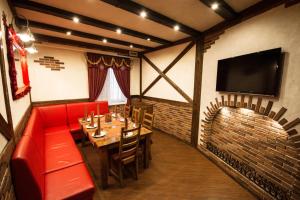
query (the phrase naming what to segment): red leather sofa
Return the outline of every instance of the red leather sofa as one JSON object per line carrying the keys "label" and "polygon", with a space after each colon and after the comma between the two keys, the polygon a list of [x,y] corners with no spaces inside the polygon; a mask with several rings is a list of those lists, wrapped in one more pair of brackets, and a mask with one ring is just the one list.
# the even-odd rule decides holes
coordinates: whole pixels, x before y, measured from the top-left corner
{"label": "red leather sofa", "polygon": [[[89,111],[97,111],[97,103],[85,103],[67,104],[34,108],[31,115],[23,135],[16,147],[11,162],[12,175],[15,188],[15,192],[17,199],[34,200],[54,200],[59,199],[82,200],[92,200],[94,192],[94,184],[85,165],[80,153],[74,141],[70,131],[74,128],[78,118],[83,116],[85,106],[88,106]],[[108,107],[107,102],[103,102],[101,107],[101,115],[108,111]]]}

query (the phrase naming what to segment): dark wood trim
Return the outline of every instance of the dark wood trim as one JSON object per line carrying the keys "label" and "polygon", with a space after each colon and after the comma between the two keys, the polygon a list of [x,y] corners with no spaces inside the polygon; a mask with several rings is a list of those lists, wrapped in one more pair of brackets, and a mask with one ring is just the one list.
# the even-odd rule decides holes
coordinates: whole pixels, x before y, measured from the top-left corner
{"label": "dark wood trim", "polygon": [[286,4],[285,5],[286,8],[297,4],[298,3],[300,3],[300,0],[287,0]]}
{"label": "dark wood trim", "polygon": [[157,12],[146,7],[133,1],[127,0],[101,0],[111,5],[127,11],[133,13],[140,16],[140,12],[143,11],[147,12],[147,19],[150,20],[154,21],[162,25],[169,27],[173,29],[174,25],[176,25],[176,24],[180,26],[180,30],[178,31],[185,33],[189,35],[195,36],[201,34],[201,32],[181,23],[170,18]]}
{"label": "dark wood trim", "polygon": [[[35,21],[33,21],[29,20],[29,26],[32,27],[43,29],[60,33],[64,33],[64,35],[67,31],[71,31],[72,33],[72,35],[77,36],[83,38],[94,39],[92,40],[102,41],[103,39],[107,39],[108,43],[107,41],[108,45],[109,43],[121,45],[128,47],[131,45],[132,45],[136,48],[150,50],[154,49],[151,47],[138,44],[124,41],[99,35],[95,35],[90,33],[83,32],[72,29],[56,26]],[[20,26],[25,26],[27,22],[26,21],[26,20],[20,18],[16,18],[16,24],[18,24]]]}
{"label": "dark wood trim", "polygon": [[28,120],[29,120],[32,108],[32,105],[29,105],[22,117],[21,119],[17,125],[14,131],[15,136],[16,140],[16,144],[17,143],[23,134],[24,130],[26,127]]}
{"label": "dark wood trim", "polygon": [[142,96],[142,57],[139,57],[139,65],[140,63],[139,68],[140,71],[139,72],[140,77],[139,84],[139,94],[141,98]]}
{"label": "dark wood trim", "polygon": [[120,55],[126,56],[130,56],[129,51],[129,50],[122,49],[113,47],[105,46],[89,43],[78,41],[62,38],[45,35],[36,33],[35,36],[36,41],[41,42],[46,42],[64,45],[66,45],[84,48],[97,50],[111,52],[116,53]]}
{"label": "dark wood trim", "polygon": [[158,102],[162,103],[166,103],[171,105],[178,106],[186,107],[190,107],[193,106],[189,103],[178,101],[165,99],[153,97],[147,96],[143,96],[142,99],[144,99]]}
{"label": "dark wood trim", "polygon": [[43,106],[53,105],[62,104],[74,103],[81,102],[89,102],[89,98],[82,98],[80,99],[70,99],[58,100],[42,101],[38,101],[32,102],[32,106],[34,107]]}
{"label": "dark wood trim", "polygon": [[[175,65],[176,65],[177,62],[185,55],[186,55],[187,51],[188,53],[189,51],[194,45],[195,44],[193,40],[192,42],[189,43],[180,53],[168,66],[164,69],[162,73],[165,74]],[[162,77],[160,74],[156,79],[152,81],[148,87],[142,92],[142,96],[146,94]]]}
{"label": "dark wood trim", "polygon": [[154,42],[162,44],[166,44],[170,43],[170,41],[151,35],[140,32],[120,26],[106,22],[93,18],[92,18],[68,11],[54,7],[43,4],[37,2],[29,1],[17,0],[13,0],[14,6],[39,12],[46,14],[51,15],[69,20],[72,20],[73,17],[76,16],[80,19],[80,23],[92,26],[103,29],[109,30],[115,32],[117,28],[123,29],[122,30],[122,34],[124,34],[139,38],[146,40],[148,38],[149,38]]}
{"label": "dark wood trim", "polygon": [[201,2],[211,9],[211,5],[215,3],[219,4],[218,5],[218,9],[214,10],[215,14],[216,13],[223,18],[227,20],[230,19],[234,18],[237,14],[233,8],[223,0],[200,0]]}
{"label": "dark wood trim", "polygon": [[[0,63],[1,72],[2,80],[3,92],[4,96],[6,113],[7,117],[7,123],[9,127],[9,134],[10,134],[12,139],[15,141],[14,133],[13,128],[13,122],[12,117],[10,103],[9,94],[8,83],[7,85],[8,80],[6,74],[6,70],[4,60],[4,55],[2,49],[0,49],[1,58]],[[4,26],[2,31],[4,34],[5,30],[5,29]],[[3,12],[2,17],[5,17],[5,15]],[[0,41],[1,42],[3,43],[5,41],[1,41],[1,38]]]}
{"label": "dark wood trim", "polygon": [[12,138],[12,134],[10,134],[10,128],[8,124],[4,118],[3,117],[1,113],[0,115],[0,132],[6,139],[8,141]]}
{"label": "dark wood trim", "polygon": [[191,104],[193,103],[193,100],[179,87],[168,77],[152,62],[144,55],[143,54],[143,59],[154,69],[171,85],[177,92]]}
{"label": "dark wood trim", "polygon": [[262,0],[264,1],[260,1],[252,6],[238,13],[236,17],[232,19],[223,21],[209,29],[203,32],[205,36],[206,36],[218,33],[223,31],[251,18],[263,13],[286,2],[286,0]]}
{"label": "dark wood trim", "polygon": [[204,37],[196,42],[196,48],[195,65],[194,86],[193,105],[192,118],[191,139],[191,143],[193,147],[197,148],[198,144],[199,127],[200,107],[201,98],[202,80],[203,65],[204,43]]}
{"label": "dark wood trim", "polygon": [[133,99],[135,98],[139,98],[140,100],[140,95],[133,95],[129,96]]}

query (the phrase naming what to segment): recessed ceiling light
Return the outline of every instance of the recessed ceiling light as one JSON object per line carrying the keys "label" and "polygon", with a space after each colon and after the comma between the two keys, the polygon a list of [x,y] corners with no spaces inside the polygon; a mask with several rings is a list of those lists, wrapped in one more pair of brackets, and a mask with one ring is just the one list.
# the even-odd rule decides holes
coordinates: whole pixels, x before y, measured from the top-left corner
{"label": "recessed ceiling light", "polygon": [[211,6],[212,9],[214,10],[218,9],[219,5],[218,3],[213,3]]}
{"label": "recessed ceiling light", "polygon": [[141,11],[140,14],[141,17],[144,18],[148,15],[147,14],[145,11]]}
{"label": "recessed ceiling light", "polygon": [[78,23],[79,23],[79,18],[77,17],[73,17],[73,22]]}
{"label": "recessed ceiling light", "polygon": [[72,34],[71,31],[67,31],[66,34],[67,36],[68,34],[68,36]]}
{"label": "recessed ceiling light", "polygon": [[175,25],[174,28],[175,31],[178,31],[180,29],[179,25]]}
{"label": "recessed ceiling light", "polygon": [[107,43],[107,39],[104,38],[102,41],[104,42],[102,43]]}
{"label": "recessed ceiling light", "polygon": [[131,43],[130,48],[133,48],[133,45]]}
{"label": "recessed ceiling light", "polygon": [[119,28],[115,31],[119,34],[123,33],[121,32],[123,31]]}
{"label": "recessed ceiling light", "polygon": [[148,38],[147,37],[147,41],[150,41],[152,39]]}

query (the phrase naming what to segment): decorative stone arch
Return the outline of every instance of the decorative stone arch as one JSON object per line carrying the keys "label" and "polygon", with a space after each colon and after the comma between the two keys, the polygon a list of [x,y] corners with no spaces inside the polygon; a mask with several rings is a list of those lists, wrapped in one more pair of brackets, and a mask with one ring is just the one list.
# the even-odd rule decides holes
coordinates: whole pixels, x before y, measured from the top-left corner
{"label": "decorative stone arch", "polygon": [[[253,96],[248,96],[248,102],[245,101],[245,95],[236,95],[228,94],[226,100],[223,94],[220,101],[215,97],[215,102],[211,102],[204,113],[205,119],[201,121],[202,135],[200,139],[201,143],[198,148],[237,180],[248,187],[261,198],[288,199],[300,199],[300,160],[299,156],[300,148],[300,135],[294,127],[300,123],[300,119],[297,118],[290,122],[283,117],[287,110],[284,106],[276,112],[272,110],[273,105],[273,101],[268,101],[266,108],[262,106],[263,97],[258,97],[257,102],[253,103]],[[226,146],[230,138],[224,138],[224,142],[218,143],[223,138],[219,136],[227,132],[236,133],[238,132],[232,128],[240,125],[231,123],[231,120],[237,120],[242,124],[244,119],[239,110],[244,110],[245,108],[254,114],[248,114],[255,122],[247,127],[250,133],[252,128],[254,129],[255,125],[260,126],[259,122],[256,124],[256,117],[258,117],[257,121],[264,123],[264,127],[270,126],[271,129],[276,129],[285,136],[281,141],[283,148],[287,149],[280,153],[280,148],[275,145],[262,150],[261,161],[258,155],[253,157],[253,164],[246,159],[244,159],[233,151]],[[260,161],[267,165],[276,166],[276,171],[284,173],[289,173],[289,178],[281,182],[280,177],[276,177],[276,173],[268,175],[261,170]],[[223,107],[230,110],[230,115],[237,115],[224,121],[223,132],[219,122]],[[243,149],[243,144],[236,144],[240,146],[236,149]],[[233,173],[228,171],[228,164],[232,169]],[[272,150],[270,156],[266,153],[269,149]],[[253,132],[256,138],[260,132]],[[234,125],[226,127],[228,122]],[[245,135],[241,129],[240,134]],[[241,115],[241,119],[236,118]],[[248,153],[252,153],[250,148]],[[272,153],[274,149],[275,154]],[[256,144],[252,142],[251,144]]]}

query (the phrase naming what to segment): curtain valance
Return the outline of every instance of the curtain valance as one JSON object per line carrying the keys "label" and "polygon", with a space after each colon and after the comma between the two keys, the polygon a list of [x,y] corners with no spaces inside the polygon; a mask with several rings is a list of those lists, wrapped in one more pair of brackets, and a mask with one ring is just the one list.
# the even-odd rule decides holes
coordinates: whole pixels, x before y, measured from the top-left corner
{"label": "curtain valance", "polygon": [[126,67],[130,68],[131,60],[128,58],[117,57],[105,55],[91,53],[87,53],[87,54],[86,58],[89,65],[87,66],[92,67],[96,67],[100,65],[98,64],[104,64],[102,65],[106,67],[110,67],[114,68],[116,67],[118,68],[122,67]]}

